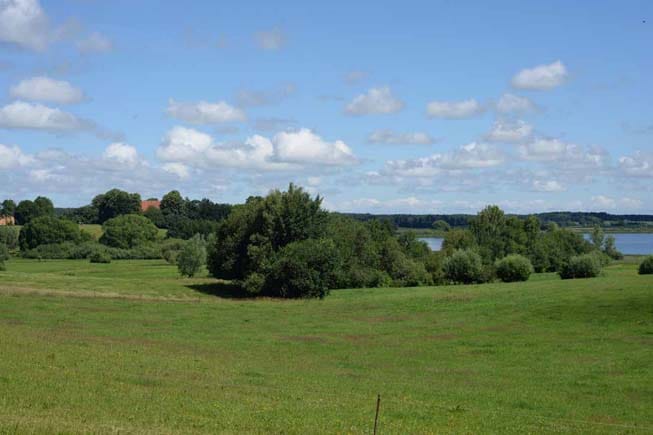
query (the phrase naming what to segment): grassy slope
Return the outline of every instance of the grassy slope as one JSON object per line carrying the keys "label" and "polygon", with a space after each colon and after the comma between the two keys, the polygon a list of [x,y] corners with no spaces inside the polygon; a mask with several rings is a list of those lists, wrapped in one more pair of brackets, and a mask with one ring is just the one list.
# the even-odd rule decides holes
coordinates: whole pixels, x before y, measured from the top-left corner
{"label": "grassy slope", "polygon": [[[0,432],[192,432],[363,432],[371,429],[376,393],[382,394],[380,429],[382,433],[445,432],[644,432],[653,430],[653,366],[650,359],[653,340],[653,276],[637,276],[634,264],[614,265],[599,279],[561,281],[550,275],[539,275],[527,283],[455,287],[337,291],[323,301],[228,300],[198,292],[194,289],[216,290],[207,278],[187,280],[176,278],[174,268],[159,262],[115,262],[107,266],[71,261],[30,262],[15,259],[0,281]],[[127,299],[146,295],[149,300]]]}

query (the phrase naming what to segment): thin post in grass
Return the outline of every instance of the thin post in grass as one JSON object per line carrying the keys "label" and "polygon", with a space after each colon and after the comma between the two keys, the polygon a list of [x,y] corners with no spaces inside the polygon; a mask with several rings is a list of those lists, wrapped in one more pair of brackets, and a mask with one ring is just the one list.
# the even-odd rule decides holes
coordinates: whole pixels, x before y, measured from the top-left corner
{"label": "thin post in grass", "polygon": [[379,393],[377,396],[376,410],[374,423],[374,427],[373,434],[376,435],[377,433],[378,421],[380,405],[381,398]]}

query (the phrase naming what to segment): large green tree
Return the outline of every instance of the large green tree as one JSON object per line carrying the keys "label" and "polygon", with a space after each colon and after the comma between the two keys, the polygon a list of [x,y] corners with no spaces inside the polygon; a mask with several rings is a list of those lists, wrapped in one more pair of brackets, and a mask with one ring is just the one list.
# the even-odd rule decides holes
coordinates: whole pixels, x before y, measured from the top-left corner
{"label": "large green tree", "polygon": [[103,223],[108,220],[121,215],[133,214],[137,214],[141,212],[141,196],[137,193],[130,193],[117,189],[113,189],[105,193],[98,195],[92,200],[92,204],[98,211],[98,222]]}
{"label": "large green tree", "polygon": [[41,216],[33,219],[23,226],[19,236],[19,244],[22,251],[35,248],[40,245],[49,244],[54,244],[66,242],[78,242],[81,237],[79,226],[75,223],[71,221],[50,216]]}
{"label": "large green tree", "polygon": [[118,248],[128,249],[146,243],[156,241],[158,230],[154,224],[148,219],[141,215],[129,214],[131,215],[121,215],[105,222],[103,226],[104,232],[99,241],[106,245]]}

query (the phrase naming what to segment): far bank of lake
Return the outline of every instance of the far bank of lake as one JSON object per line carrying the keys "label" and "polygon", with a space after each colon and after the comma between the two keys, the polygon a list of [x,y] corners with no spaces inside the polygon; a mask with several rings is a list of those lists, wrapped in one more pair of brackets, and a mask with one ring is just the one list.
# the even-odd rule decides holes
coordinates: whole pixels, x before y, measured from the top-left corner
{"label": "far bank of lake", "polygon": [[[653,233],[610,233],[609,235],[614,236],[617,249],[624,254],[631,255],[649,255],[653,254]],[[442,246],[443,238],[439,237],[424,237],[419,239],[426,242],[430,249],[438,252]],[[588,233],[583,235],[588,238]]]}

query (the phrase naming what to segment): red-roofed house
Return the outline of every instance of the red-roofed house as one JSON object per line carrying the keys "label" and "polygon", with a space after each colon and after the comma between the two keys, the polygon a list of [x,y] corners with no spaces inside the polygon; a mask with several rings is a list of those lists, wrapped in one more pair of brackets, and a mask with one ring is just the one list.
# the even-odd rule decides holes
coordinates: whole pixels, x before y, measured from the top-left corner
{"label": "red-roofed house", "polygon": [[15,218],[12,216],[6,216],[0,215],[0,225],[15,225]]}
{"label": "red-roofed house", "polygon": [[141,208],[142,212],[146,212],[149,208],[153,208],[160,209],[160,201],[155,199],[153,200],[147,200],[141,201]]}

